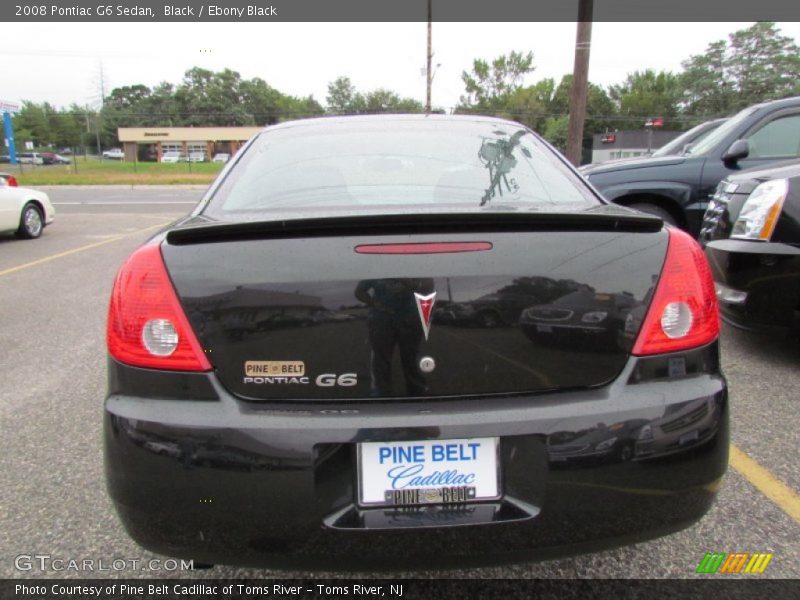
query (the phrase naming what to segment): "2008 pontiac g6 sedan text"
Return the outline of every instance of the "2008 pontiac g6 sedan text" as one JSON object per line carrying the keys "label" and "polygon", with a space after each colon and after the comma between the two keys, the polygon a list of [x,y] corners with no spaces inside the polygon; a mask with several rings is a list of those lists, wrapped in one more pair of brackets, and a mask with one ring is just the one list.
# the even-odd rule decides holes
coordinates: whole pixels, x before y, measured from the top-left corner
{"label": "2008 pontiac g6 sedan text", "polygon": [[719,320],[713,282],[702,250],[686,233],[664,227],[659,218],[605,203],[547,143],[516,123],[496,119],[418,115],[316,119],[271,126],[253,139],[222,172],[193,213],[151,239],[128,258],[116,278],[108,316],[109,388],[105,406],[106,472],[109,492],[128,533],[148,550],[201,563],[348,569],[479,564],[574,554],[647,539],[687,527],[709,510],[727,465],[728,396],[718,357]]}

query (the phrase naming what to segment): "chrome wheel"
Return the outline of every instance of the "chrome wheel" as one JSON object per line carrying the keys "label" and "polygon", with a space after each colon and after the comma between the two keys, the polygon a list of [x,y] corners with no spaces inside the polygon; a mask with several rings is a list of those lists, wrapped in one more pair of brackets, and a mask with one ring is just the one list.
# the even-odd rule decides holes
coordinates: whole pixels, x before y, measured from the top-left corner
{"label": "chrome wheel", "polygon": [[24,207],[21,220],[20,233],[23,237],[32,238],[36,238],[41,235],[43,228],[43,219],[40,210],[33,204],[29,204]]}

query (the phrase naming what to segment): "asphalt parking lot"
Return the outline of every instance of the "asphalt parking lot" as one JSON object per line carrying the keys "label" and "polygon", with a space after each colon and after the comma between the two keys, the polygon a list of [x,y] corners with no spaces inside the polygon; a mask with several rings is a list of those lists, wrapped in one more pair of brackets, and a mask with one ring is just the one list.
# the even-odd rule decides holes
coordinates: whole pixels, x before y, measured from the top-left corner
{"label": "asphalt parking lot", "polygon": [[[102,404],[105,390],[105,319],[108,299],[115,272],[128,253],[159,228],[189,210],[203,192],[196,189],[133,190],[129,188],[84,189],[64,188],[48,190],[58,212],[56,221],[39,240],[25,241],[0,236],[0,425],[0,577],[211,577],[218,578],[309,577],[322,574],[274,572],[221,566],[197,572],[92,572],[17,570],[15,556],[43,553],[64,559],[145,560],[153,557],[127,538],[105,493],[101,437]],[[563,560],[443,573],[403,573],[419,577],[557,578],[697,577],[695,570],[706,552],[767,552],[775,554],[762,577],[800,578],[800,464],[797,460],[797,408],[800,396],[800,341],[753,335],[726,327],[722,336],[723,367],[730,384],[733,446],[731,465],[716,505],[704,519],[685,531],[647,543]]]}

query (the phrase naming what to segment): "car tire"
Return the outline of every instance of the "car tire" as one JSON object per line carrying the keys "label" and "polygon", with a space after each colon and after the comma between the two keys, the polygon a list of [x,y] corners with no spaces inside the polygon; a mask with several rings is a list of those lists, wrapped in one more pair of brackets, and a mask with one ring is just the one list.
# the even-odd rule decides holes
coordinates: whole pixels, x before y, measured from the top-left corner
{"label": "car tire", "polygon": [[28,202],[23,208],[20,220],[20,224],[17,233],[20,238],[32,239],[40,237],[44,228],[44,218],[40,208],[34,202]]}
{"label": "car tire", "polygon": [[664,222],[666,224],[676,226],[678,225],[676,218],[667,210],[657,205],[649,203],[634,203],[629,205],[627,207],[660,217]]}

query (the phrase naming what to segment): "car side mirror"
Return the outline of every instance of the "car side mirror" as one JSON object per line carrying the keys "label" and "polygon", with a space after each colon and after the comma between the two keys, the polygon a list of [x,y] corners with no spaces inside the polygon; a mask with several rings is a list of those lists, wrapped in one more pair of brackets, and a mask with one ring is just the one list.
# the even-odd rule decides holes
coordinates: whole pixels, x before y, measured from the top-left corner
{"label": "car side mirror", "polygon": [[727,151],[723,154],[722,159],[725,163],[735,163],[739,160],[745,158],[749,155],[749,144],[747,140],[743,139],[739,139],[731,144]]}

